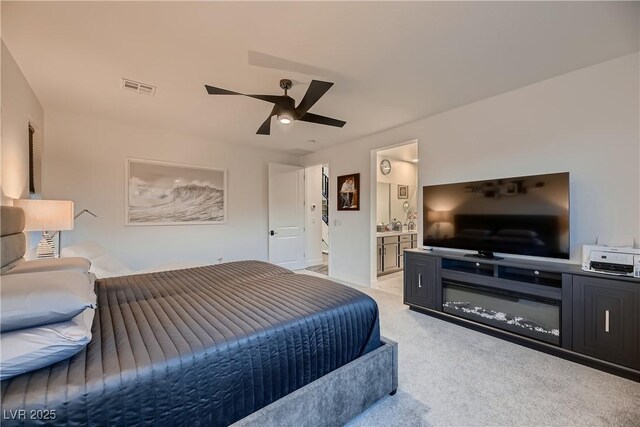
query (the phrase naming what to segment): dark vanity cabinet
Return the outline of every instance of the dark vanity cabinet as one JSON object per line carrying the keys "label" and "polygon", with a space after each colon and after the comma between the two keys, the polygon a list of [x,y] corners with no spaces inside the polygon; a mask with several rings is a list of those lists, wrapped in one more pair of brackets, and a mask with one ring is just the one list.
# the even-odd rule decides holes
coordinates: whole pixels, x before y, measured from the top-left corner
{"label": "dark vanity cabinet", "polygon": [[603,278],[580,276],[575,275],[573,279],[573,347],[574,351],[628,367],[640,369],[640,283],[629,283]]}
{"label": "dark vanity cabinet", "polygon": [[405,252],[405,283],[404,302],[409,305],[414,304],[423,307],[432,309],[436,309],[436,300],[438,292],[437,287],[438,282],[437,277],[438,268],[437,267],[438,259],[421,257],[409,252]]}
{"label": "dark vanity cabinet", "polygon": [[489,260],[466,257],[456,252],[441,250],[428,251],[412,249],[404,251],[404,303],[412,309],[543,351],[636,380],[640,382],[640,280],[629,277],[605,275],[582,271],[579,265],[518,259]]}

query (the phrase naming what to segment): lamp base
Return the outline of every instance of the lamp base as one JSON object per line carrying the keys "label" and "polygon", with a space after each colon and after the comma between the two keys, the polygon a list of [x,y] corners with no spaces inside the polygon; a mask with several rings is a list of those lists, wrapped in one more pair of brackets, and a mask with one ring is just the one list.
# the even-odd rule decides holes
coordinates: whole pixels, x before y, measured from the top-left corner
{"label": "lamp base", "polygon": [[435,236],[434,236],[436,240],[439,240],[440,238],[440,230],[441,224],[440,222],[436,222],[436,229]]}
{"label": "lamp base", "polygon": [[52,236],[46,232],[42,232],[42,237],[37,247],[36,254],[36,258],[39,259],[56,258],[55,247]]}

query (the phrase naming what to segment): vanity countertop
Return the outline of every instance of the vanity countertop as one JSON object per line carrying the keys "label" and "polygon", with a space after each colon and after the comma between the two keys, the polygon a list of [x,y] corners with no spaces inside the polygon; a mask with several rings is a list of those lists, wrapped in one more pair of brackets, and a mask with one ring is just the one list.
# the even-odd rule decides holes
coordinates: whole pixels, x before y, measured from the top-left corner
{"label": "vanity countertop", "polygon": [[417,230],[412,230],[408,231],[395,231],[381,232],[377,232],[377,237],[387,237],[403,235],[410,234],[417,234]]}

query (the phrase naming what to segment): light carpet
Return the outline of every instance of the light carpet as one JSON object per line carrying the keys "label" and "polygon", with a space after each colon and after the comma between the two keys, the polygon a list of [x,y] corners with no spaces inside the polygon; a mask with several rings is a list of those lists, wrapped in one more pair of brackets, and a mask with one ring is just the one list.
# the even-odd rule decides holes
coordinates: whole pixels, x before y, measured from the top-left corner
{"label": "light carpet", "polygon": [[399,343],[399,388],[396,395],[386,397],[349,423],[347,427],[402,426],[591,426],[640,426],[640,383],[635,382],[518,345],[425,315],[411,311],[402,302],[402,297],[375,289],[356,287],[374,298],[379,305],[382,334]]}

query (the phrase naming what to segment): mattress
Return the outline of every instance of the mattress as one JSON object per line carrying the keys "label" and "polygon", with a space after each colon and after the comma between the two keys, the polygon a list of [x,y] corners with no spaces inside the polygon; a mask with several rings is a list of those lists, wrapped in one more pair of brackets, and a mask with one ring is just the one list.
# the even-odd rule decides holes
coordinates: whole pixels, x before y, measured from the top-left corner
{"label": "mattress", "polygon": [[2,426],[17,425],[228,425],[240,419],[380,346],[378,310],[375,301],[357,290],[317,277],[292,273],[288,270],[259,261],[244,261],[197,268],[97,280],[98,307],[92,330],[93,339],[85,349],[70,359],[2,382]]}

